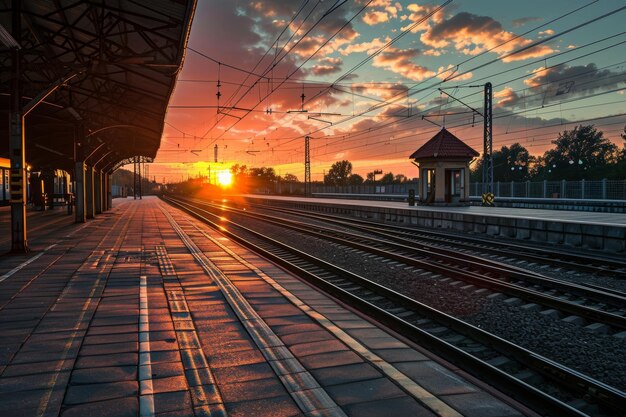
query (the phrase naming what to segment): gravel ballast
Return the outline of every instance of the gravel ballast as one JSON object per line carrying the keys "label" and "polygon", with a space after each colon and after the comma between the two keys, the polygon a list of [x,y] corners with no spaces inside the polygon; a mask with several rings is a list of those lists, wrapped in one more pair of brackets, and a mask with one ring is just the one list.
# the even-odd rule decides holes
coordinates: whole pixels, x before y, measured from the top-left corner
{"label": "gravel ballast", "polygon": [[[394,265],[335,244],[279,227],[240,216],[231,216],[243,225],[320,258],[402,293],[414,299],[476,326],[621,390],[626,389],[626,339],[607,334],[594,333],[580,325],[563,321],[561,316],[546,315],[520,303],[507,303],[507,297],[489,296],[491,292],[475,293],[478,288],[461,289],[465,284],[452,285],[453,280],[445,280],[434,274],[424,274],[403,264]],[[587,277],[576,274],[577,280],[590,282],[594,277]],[[570,274],[561,274],[556,271],[555,278]]]}

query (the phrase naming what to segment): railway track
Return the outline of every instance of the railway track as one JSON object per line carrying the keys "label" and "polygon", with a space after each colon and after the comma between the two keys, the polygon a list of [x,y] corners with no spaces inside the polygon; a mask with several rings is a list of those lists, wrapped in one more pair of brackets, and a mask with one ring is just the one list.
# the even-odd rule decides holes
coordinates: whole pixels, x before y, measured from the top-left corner
{"label": "railway track", "polygon": [[[626,394],[615,388],[573,370],[401,294],[266,236],[213,213],[194,203],[165,196],[166,201],[206,223],[235,241],[253,250],[378,321],[417,343],[430,349],[468,372],[497,387],[519,401],[543,414],[558,416],[576,416],[589,415],[606,416],[619,415],[626,407]],[[237,233],[223,226],[226,224],[237,228]]]}
{"label": "railway track", "polygon": [[416,247],[412,241],[384,232],[375,232],[377,237],[335,229],[258,213],[216,205],[194,200],[194,204],[222,212],[229,212],[286,228],[321,239],[329,240],[340,245],[352,248],[427,271],[521,299],[528,303],[535,303],[548,309],[555,309],[566,314],[584,318],[587,322],[605,324],[611,326],[615,332],[626,331],[626,294],[575,284],[555,279],[497,262],[483,259],[474,255],[464,254],[447,250]]}
{"label": "railway track", "polygon": [[327,222],[348,227],[357,227],[374,232],[394,233],[398,236],[412,240],[426,247],[447,248],[457,250],[466,250],[476,253],[489,254],[516,260],[522,260],[529,263],[547,264],[573,271],[608,276],[619,279],[626,279],[626,262],[615,258],[596,253],[590,256],[580,252],[575,252],[552,247],[548,249],[501,240],[495,241],[491,239],[457,234],[414,226],[406,227],[381,223],[375,223],[371,220],[363,220],[321,213],[313,213],[309,211],[258,204],[248,203],[250,207],[298,216]]}

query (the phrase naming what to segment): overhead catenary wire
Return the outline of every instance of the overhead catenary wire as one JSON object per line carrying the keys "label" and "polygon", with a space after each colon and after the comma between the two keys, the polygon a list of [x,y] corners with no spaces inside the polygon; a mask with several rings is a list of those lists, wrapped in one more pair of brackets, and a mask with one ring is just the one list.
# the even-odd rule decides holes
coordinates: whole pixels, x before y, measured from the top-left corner
{"label": "overhead catenary wire", "polygon": [[[314,56],[324,47],[361,13],[362,13],[373,0],[369,0],[359,11],[352,16],[349,20],[327,39],[307,58],[291,72],[284,78],[288,79],[297,72]],[[210,141],[203,149],[207,148],[217,140],[223,136],[241,121],[245,115],[242,118],[236,121],[227,128],[223,130],[221,134],[216,138]],[[273,93],[273,90],[264,97],[251,108],[253,109],[262,103],[264,99]],[[333,7],[333,12],[337,8]],[[279,86],[283,84],[282,80]],[[323,17],[327,16],[326,13]]]}
{"label": "overhead catenary wire", "polygon": [[[380,103],[361,113],[362,114],[381,109],[381,108],[395,103],[404,98],[404,93],[393,96],[384,103]],[[410,90],[449,71],[447,68],[438,72],[432,76],[420,82],[409,88]],[[589,3],[585,6],[579,7],[552,20],[552,21],[556,21],[577,12],[590,5],[596,2],[595,0],[593,2]],[[492,51],[512,41],[513,38],[493,47],[488,51]],[[444,80],[436,84],[426,88],[433,88],[439,86],[448,80]],[[501,56],[489,62],[491,64],[500,61],[503,57]],[[347,117],[347,119],[340,121],[334,124],[340,124],[352,119]],[[458,77],[474,70],[474,69],[461,74],[457,74],[454,78],[458,78]],[[413,95],[420,91],[410,93],[406,93],[407,98],[412,95]],[[324,128],[308,133],[312,134],[324,129]],[[471,61],[473,57],[462,62],[465,63]],[[514,51],[508,54],[508,56],[512,56],[516,52]],[[552,36],[554,38],[561,35],[563,33]],[[586,24],[581,24],[576,27],[579,28]],[[568,29],[568,34],[573,29]],[[608,14],[601,17],[602,18],[608,16]],[[596,21],[601,18],[597,18],[593,20]],[[459,65],[455,66],[458,70]],[[397,97],[402,96],[401,99]],[[486,66],[485,64],[480,67]],[[309,100],[315,99],[314,97]]]}
{"label": "overhead catenary wire", "polygon": [[[546,42],[547,38],[551,40],[585,26],[591,23],[595,22],[624,10],[626,6],[624,6],[595,18],[591,19],[560,32],[549,37],[532,43],[516,50],[479,65],[463,72],[456,74],[452,77],[444,80],[429,88],[439,86],[443,83],[487,66],[500,61],[505,58],[515,55],[523,51],[528,50],[531,45],[536,46]],[[382,104],[376,105],[364,112],[366,113],[371,112],[399,101],[398,94]],[[350,120],[350,117],[344,120],[336,122],[335,125],[343,123]],[[328,127],[323,127],[315,131],[311,132],[311,134],[318,132],[327,128]],[[407,97],[416,93],[407,93]]]}
{"label": "overhead catenary wire", "polygon": [[[481,92],[474,92],[476,93],[471,93],[462,97],[461,98],[461,99],[465,99],[471,96],[481,94]],[[510,82],[510,80],[508,80],[503,82],[495,84],[494,87],[496,87],[504,85]],[[618,63],[618,64],[609,65],[609,66],[598,69],[600,70],[612,66],[616,65],[620,65],[622,63]],[[423,111],[417,113],[412,116],[417,116],[423,114],[424,112]],[[311,133],[316,133],[319,131],[325,130],[324,126],[323,128],[319,129],[315,131]],[[513,78],[515,79],[512,80],[516,80],[522,78],[524,78],[528,75],[523,75],[525,76]],[[381,125],[374,128],[376,129],[380,129],[386,126],[382,125]],[[624,41],[615,44],[612,46],[616,46],[624,43]],[[544,85],[549,84],[549,82],[545,82],[547,83],[540,84],[539,86],[543,86]],[[560,64],[556,64],[550,67],[555,67],[560,66]],[[428,110],[429,111],[430,111],[434,110],[434,106]],[[587,73],[592,72],[591,71],[581,74],[583,75]],[[523,90],[516,90],[516,92],[521,91]],[[565,77],[568,78],[572,78],[570,77]],[[297,138],[292,138],[295,139]]]}
{"label": "overhead catenary wire", "polygon": [[[563,53],[568,53],[571,51],[563,51],[565,52],[561,52],[557,55],[565,54]],[[526,111],[529,112],[536,110],[531,108]],[[361,117],[367,117],[367,116],[362,114],[358,116]],[[507,69],[506,71],[511,71],[511,69]],[[476,80],[472,80],[471,82],[476,82]],[[517,79],[521,78],[523,77],[517,77]],[[560,63],[560,65],[563,65],[563,63]],[[371,97],[367,99],[373,99]],[[618,35],[614,35],[612,36],[616,36]],[[485,78],[487,77],[483,77],[483,79]],[[521,90],[517,90],[515,91],[519,91]],[[620,33],[623,34],[623,33],[624,32]],[[600,41],[595,41],[598,42]],[[548,59],[550,58],[549,56]],[[298,87],[293,87],[296,88]],[[579,98],[582,99],[584,98]],[[578,47],[577,49],[579,49]],[[578,59],[577,57],[576,59]],[[554,67],[553,65],[552,67]],[[569,121],[568,123],[570,123]]]}

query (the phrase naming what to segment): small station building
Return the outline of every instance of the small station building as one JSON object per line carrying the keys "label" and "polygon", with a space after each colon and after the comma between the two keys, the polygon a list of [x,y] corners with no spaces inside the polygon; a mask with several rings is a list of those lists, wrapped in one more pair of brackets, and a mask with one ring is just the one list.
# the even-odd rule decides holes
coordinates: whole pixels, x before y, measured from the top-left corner
{"label": "small station building", "polygon": [[436,135],[413,153],[410,157],[419,170],[419,200],[421,204],[436,205],[469,205],[469,164],[475,158],[480,154],[443,127]]}

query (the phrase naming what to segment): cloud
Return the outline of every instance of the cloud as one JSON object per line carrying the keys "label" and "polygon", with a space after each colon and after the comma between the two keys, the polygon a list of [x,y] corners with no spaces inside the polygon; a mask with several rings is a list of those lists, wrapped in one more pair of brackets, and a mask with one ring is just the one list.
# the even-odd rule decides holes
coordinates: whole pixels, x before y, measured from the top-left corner
{"label": "cloud", "polygon": [[333,74],[341,71],[341,67],[343,63],[342,59],[338,57],[324,57],[318,59],[318,64],[317,64],[310,68],[307,72],[317,76],[321,76]]}
{"label": "cloud", "polygon": [[538,35],[544,37],[553,35],[555,32],[554,30],[550,29],[545,29],[547,30],[538,32]]}
{"label": "cloud", "polygon": [[598,92],[607,91],[626,86],[626,71],[617,72],[607,69],[599,70],[593,62],[587,65],[573,66],[562,66],[546,69],[542,67],[535,69],[530,77],[523,81],[527,88],[523,95],[517,94],[509,86],[493,95],[498,99],[501,106],[512,108],[521,105],[530,107],[543,105],[549,103],[571,98],[588,96]]}
{"label": "cloud", "polygon": [[532,88],[556,88],[558,95],[573,93],[578,94],[589,94],[601,90],[610,90],[626,83],[626,71],[614,72],[608,69],[599,70],[594,62],[586,65],[572,66],[565,65],[554,68],[550,68],[546,69],[541,67],[533,71],[533,75],[525,80],[524,84]]}
{"label": "cloud", "polygon": [[353,84],[352,87],[356,93],[364,94],[368,95],[382,98],[383,100],[387,100],[400,94],[404,94],[408,90],[408,86],[402,83],[369,83],[365,82],[363,83]]}
{"label": "cloud", "polygon": [[[446,67],[440,66],[436,72],[440,75],[436,76],[441,79],[445,79],[451,76],[456,73],[455,69],[457,69],[455,65],[450,64]],[[459,81],[471,79],[473,76],[473,72],[468,72],[455,78],[455,81]]]}
{"label": "cloud", "polygon": [[[458,52],[468,55],[476,55],[482,52],[496,48],[494,52],[500,55],[506,54],[531,43],[531,40],[516,36],[514,33],[506,31],[499,22],[488,16],[480,16],[465,12],[461,12],[450,18],[431,26],[419,38],[425,44],[433,48],[443,48],[451,46]],[[543,56],[553,52],[552,48],[546,45],[540,45],[502,60],[508,62]]]}
{"label": "cloud", "polygon": [[373,58],[372,64],[374,67],[383,68],[415,81],[421,81],[434,75],[435,73],[422,66],[416,64],[411,60],[420,55],[420,51],[416,48],[400,49],[393,47],[389,47],[385,51]]}
{"label": "cloud", "polygon": [[[436,24],[444,21],[445,17],[443,9],[435,11],[438,6],[434,5],[427,5],[409,4],[406,8],[407,11],[411,12],[410,14],[401,16],[402,21],[408,20],[412,23],[400,29],[404,31],[409,29],[413,23],[422,22],[411,30],[411,33],[415,33],[426,30],[430,28],[430,23],[432,22]],[[425,19],[430,13],[434,13],[429,19]]]}
{"label": "cloud", "polygon": [[370,4],[370,7],[382,7],[382,9],[372,10],[365,13],[362,18],[362,21],[368,25],[373,26],[378,24],[387,22],[398,17],[398,12],[402,10],[402,5],[397,2],[392,5],[391,1],[377,1]]}
{"label": "cloud", "polygon": [[325,57],[318,59],[318,61],[321,64],[337,65],[341,65],[343,62],[343,60],[341,58],[337,57]]}
{"label": "cloud", "polygon": [[389,42],[392,39],[388,37],[382,41],[380,38],[375,38],[370,41],[356,44],[351,44],[344,48],[339,50],[340,54],[345,56],[349,55],[353,53],[366,52],[370,54],[376,51]]}
{"label": "cloud", "polygon": [[315,65],[310,69],[310,73],[317,76],[321,76],[328,75],[342,71],[340,66],[330,65]]}
{"label": "cloud", "polygon": [[402,10],[402,5],[401,7],[400,3],[397,3],[393,6],[389,6],[385,8],[385,11],[393,18],[397,18],[398,16],[398,12]]}
{"label": "cloud", "polygon": [[518,103],[520,98],[518,94],[510,87],[505,87],[503,90],[493,93],[493,97],[496,99],[497,106],[504,107],[510,107]]}
{"label": "cloud", "polygon": [[423,55],[428,56],[441,56],[444,52],[444,51],[436,49],[428,49],[423,52]]}
{"label": "cloud", "polygon": [[523,18],[519,18],[512,20],[512,26],[516,28],[524,25],[528,23],[532,23],[533,22],[542,20],[542,18],[538,17],[521,17]]}
{"label": "cloud", "polygon": [[[281,37],[282,43],[293,34],[294,36],[286,50],[293,48],[292,53],[302,57],[308,57],[317,51],[332,35],[336,35],[319,53],[323,55],[331,53],[343,45],[353,42],[359,35],[352,23],[345,24],[349,17],[353,16],[360,7],[355,1],[343,4],[330,14],[325,14],[333,5],[327,2],[317,3],[309,2],[290,25],[288,32]],[[248,16],[255,22],[248,30],[260,33],[267,47],[273,42],[284,26],[279,25],[278,22],[291,21],[298,9],[298,3],[291,0],[267,0],[265,1],[254,1],[250,3],[234,1],[226,2],[232,4],[232,8],[242,15]],[[307,36],[299,42],[302,36],[314,26],[315,26]]]}
{"label": "cloud", "polygon": [[389,22],[389,14],[384,11],[371,11],[364,14],[362,19],[364,23],[371,26],[376,25],[380,23]]}

